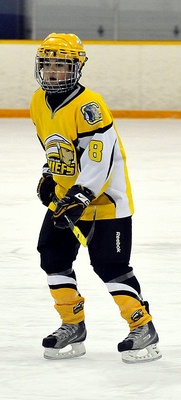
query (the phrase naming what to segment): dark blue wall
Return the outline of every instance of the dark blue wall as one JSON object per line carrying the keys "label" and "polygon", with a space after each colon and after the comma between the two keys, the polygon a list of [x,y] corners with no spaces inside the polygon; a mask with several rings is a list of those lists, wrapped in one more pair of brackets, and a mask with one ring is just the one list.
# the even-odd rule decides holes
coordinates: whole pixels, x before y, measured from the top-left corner
{"label": "dark blue wall", "polygon": [[24,0],[0,0],[0,39],[23,39],[24,37],[24,20],[25,20],[23,12],[24,12]]}

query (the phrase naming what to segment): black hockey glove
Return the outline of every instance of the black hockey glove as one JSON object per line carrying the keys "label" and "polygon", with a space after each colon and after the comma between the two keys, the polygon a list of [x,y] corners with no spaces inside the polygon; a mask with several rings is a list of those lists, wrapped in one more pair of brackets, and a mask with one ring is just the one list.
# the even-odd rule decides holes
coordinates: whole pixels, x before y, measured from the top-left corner
{"label": "black hockey glove", "polygon": [[49,168],[47,162],[43,167],[42,176],[39,181],[37,188],[37,194],[40,200],[43,204],[44,205],[48,207],[48,206],[52,200],[55,194],[55,188],[56,184],[53,179],[52,176],[52,174]]}
{"label": "black hockey glove", "polygon": [[69,224],[65,217],[65,215],[75,224],[80,218],[86,208],[94,198],[92,192],[88,189],[82,186],[78,185],[74,185],[71,189],[69,189],[64,198],[63,198],[59,201],[56,204],[56,209],[53,216],[55,226],[62,229],[70,227],[69,226]]}

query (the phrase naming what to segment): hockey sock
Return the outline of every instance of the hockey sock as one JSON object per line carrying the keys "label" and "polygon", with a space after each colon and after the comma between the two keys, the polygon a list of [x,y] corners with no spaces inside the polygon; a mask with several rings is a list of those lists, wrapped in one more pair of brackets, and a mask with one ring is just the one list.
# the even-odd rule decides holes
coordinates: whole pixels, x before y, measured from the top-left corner
{"label": "hockey sock", "polygon": [[130,295],[131,296],[127,295],[122,294],[124,295],[113,295],[113,298],[115,302],[118,306],[120,310],[121,316],[128,322],[130,329],[131,331],[139,326],[142,326],[146,324],[153,319],[152,318],[151,316],[147,311],[145,306],[144,303],[135,298]]}
{"label": "hockey sock", "polygon": [[84,310],[84,298],[78,294],[78,293],[75,289],[65,288],[61,288],[57,289],[50,289],[50,292],[55,301],[55,305],[54,306],[57,311],[62,319],[62,323],[67,324],[77,324],[85,319]]}

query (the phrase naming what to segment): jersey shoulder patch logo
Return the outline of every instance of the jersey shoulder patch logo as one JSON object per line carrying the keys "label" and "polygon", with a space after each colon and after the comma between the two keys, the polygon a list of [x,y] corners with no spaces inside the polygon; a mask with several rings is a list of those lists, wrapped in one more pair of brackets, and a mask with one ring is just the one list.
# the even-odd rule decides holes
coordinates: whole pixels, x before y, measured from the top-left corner
{"label": "jersey shoulder patch logo", "polygon": [[81,111],[86,122],[91,125],[95,124],[103,119],[102,118],[102,117],[100,109],[99,104],[95,102],[89,102],[81,107]]}

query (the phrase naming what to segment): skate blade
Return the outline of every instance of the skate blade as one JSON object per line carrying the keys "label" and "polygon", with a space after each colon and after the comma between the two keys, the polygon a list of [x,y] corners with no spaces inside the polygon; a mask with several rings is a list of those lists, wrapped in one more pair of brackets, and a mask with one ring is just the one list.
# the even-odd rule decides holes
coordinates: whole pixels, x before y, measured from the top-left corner
{"label": "skate blade", "polygon": [[145,349],[141,350],[132,350],[126,351],[122,353],[122,361],[125,363],[133,364],[136,363],[141,363],[155,361],[163,357],[162,356],[162,355],[156,344],[152,344],[152,345],[146,347]]}
{"label": "skate blade", "polygon": [[44,353],[44,357],[45,359],[54,360],[67,359],[79,357],[84,355],[86,352],[85,346],[83,342],[78,342],[80,343],[74,343],[69,345],[62,349],[50,348],[45,348]]}

